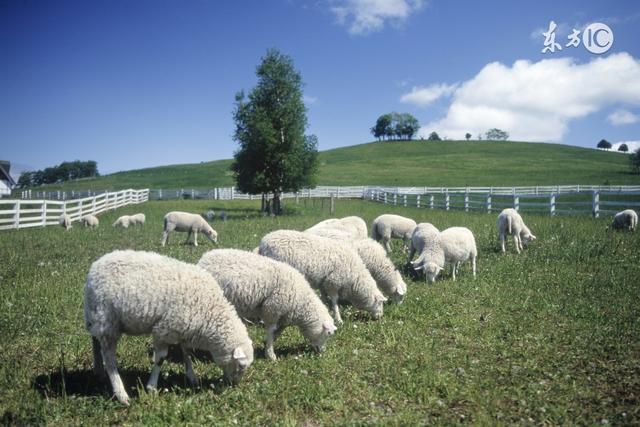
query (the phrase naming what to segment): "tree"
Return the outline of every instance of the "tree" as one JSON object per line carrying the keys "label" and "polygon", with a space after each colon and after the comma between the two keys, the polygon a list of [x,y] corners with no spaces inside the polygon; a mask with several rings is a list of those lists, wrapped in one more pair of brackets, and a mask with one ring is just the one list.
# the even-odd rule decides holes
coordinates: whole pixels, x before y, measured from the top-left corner
{"label": "tree", "polygon": [[384,114],[379,117],[376,122],[375,126],[371,128],[371,132],[374,136],[380,140],[389,134],[390,132],[392,120],[391,114]]}
{"label": "tree", "polygon": [[471,134],[467,132],[465,135],[466,140],[469,141],[472,136]]}
{"label": "tree", "polygon": [[597,144],[597,148],[604,149],[609,149],[613,146],[607,140],[603,139]]}
{"label": "tree", "polygon": [[255,71],[259,81],[246,98],[242,91],[236,95],[236,106],[233,114],[236,127],[234,138],[239,143],[239,149],[235,152],[232,166],[237,186],[240,191],[253,194],[264,194],[273,194],[272,213],[281,214],[280,198],[283,192],[296,191],[305,186],[314,186],[317,169],[317,138],[313,135],[305,136],[304,132],[307,126],[306,109],[302,99],[302,79],[300,73],[295,70],[292,59],[275,49],[269,49]]}
{"label": "tree", "polygon": [[509,135],[507,132],[497,128],[492,128],[486,132],[486,139],[489,140],[499,141],[502,140],[506,141],[509,137]]}
{"label": "tree", "polygon": [[418,131],[420,127],[418,120],[415,117],[408,113],[391,112],[380,116],[377,120],[375,126],[371,128],[371,132],[377,139],[404,139],[410,140]]}
{"label": "tree", "polygon": [[638,148],[634,153],[629,156],[630,158],[630,165],[633,173],[640,173],[640,148]]}
{"label": "tree", "polygon": [[22,172],[18,180],[17,186],[20,188],[26,188],[32,186],[33,172],[25,171],[23,172]]}
{"label": "tree", "polygon": [[427,139],[429,141],[441,141],[441,139],[437,133],[437,132],[434,131],[430,133]]}
{"label": "tree", "polygon": [[623,143],[618,147],[618,151],[623,152],[628,152],[629,150],[627,144]]}

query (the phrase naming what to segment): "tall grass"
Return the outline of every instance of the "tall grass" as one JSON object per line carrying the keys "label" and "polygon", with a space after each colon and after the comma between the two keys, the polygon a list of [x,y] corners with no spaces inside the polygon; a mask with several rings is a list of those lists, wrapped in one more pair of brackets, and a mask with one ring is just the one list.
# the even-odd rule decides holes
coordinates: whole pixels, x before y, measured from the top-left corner
{"label": "tall grass", "polygon": [[[640,423],[640,254],[640,234],[606,232],[607,219],[525,216],[525,220],[539,239],[517,256],[510,241],[509,254],[499,254],[494,215],[385,206],[368,202],[339,200],[335,216],[360,215],[369,223],[380,213],[393,212],[430,222],[440,228],[463,225],[474,231],[480,253],[478,278],[474,280],[466,265],[454,283],[449,273],[432,285],[406,268],[400,242],[394,242],[393,260],[409,284],[408,296],[402,305],[388,305],[381,321],[372,321],[348,307],[344,309],[345,324],[329,342],[325,354],[313,353],[296,329],[288,328],[275,346],[280,359],[274,364],[263,357],[263,329],[250,326],[258,357],[239,386],[230,389],[221,383],[221,371],[207,359],[194,363],[203,384],[199,390],[189,389],[181,363],[165,363],[158,395],[143,391],[151,366],[149,337],[123,337],[118,348],[119,367],[133,400],[129,409],[110,399],[112,388],[92,375],[90,341],[82,320],[82,292],[88,268],[95,259],[112,250],[126,248],[154,251],[192,263],[214,245],[204,241],[196,248],[182,244],[186,235],[175,233],[167,247],[160,247],[163,213],[176,209],[197,212],[226,210],[228,221],[213,223],[220,236],[220,247],[252,249],[266,232],[281,228],[303,229],[327,217],[328,204],[288,204],[286,216],[274,218],[258,215],[255,202],[154,201],[101,216],[101,227],[93,231],[76,225],[69,233],[54,227],[0,233],[0,415],[3,424],[299,424],[420,424],[469,422],[479,424],[603,423],[630,424]],[[147,215],[147,224],[126,230],[110,227],[118,215],[140,211]]]}

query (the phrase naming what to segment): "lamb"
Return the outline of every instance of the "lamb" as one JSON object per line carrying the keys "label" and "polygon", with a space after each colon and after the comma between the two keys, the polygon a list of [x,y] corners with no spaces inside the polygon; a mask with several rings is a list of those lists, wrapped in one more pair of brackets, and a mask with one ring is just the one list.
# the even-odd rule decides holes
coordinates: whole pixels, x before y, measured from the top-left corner
{"label": "lamb", "polygon": [[383,314],[383,303],[387,300],[378,289],[374,280],[357,254],[346,244],[310,234],[292,230],[278,230],[265,235],[260,243],[259,253],[279,261],[285,262],[300,271],[314,288],[319,289],[322,295],[330,301],[334,319],[337,324],[343,323],[338,306],[338,300],[342,299],[350,302],[358,309],[369,311],[373,319],[379,319]]}
{"label": "lamb", "polygon": [[253,361],[253,346],[246,329],[233,307],[225,298],[217,282],[205,271],[199,267],[154,253],[128,250],[108,253],[93,263],[90,268],[84,292],[84,316],[86,328],[92,336],[94,372],[104,378],[105,368],[117,399],[123,404],[129,405],[129,398],[116,367],[116,347],[121,334],[136,335],[151,334],[153,338],[154,354],[154,365],[146,387],[150,390],[155,390],[163,361],[167,355],[169,345],[179,344],[183,351],[186,374],[191,384],[198,384],[188,352],[189,349],[202,349],[210,352],[214,361],[222,368],[226,380],[235,385]]}
{"label": "lamb", "polygon": [[173,231],[188,232],[186,243],[188,243],[193,233],[193,244],[197,247],[197,239],[198,231],[202,232],[207,237],[214,243],[217,243],[217,232],[199,215],[185,212],[173,211],[166,214],[164,218],[164,230],[161,243],[163,248],[168,240],[169,234]]}
{"label": "lamb", "polygon": [[535,240],[536,238],[524,223],[522,218],[516,210],[512,208],[506,208],[498,215],[497,225],[501,246],[502,252],[506,252],[505,243],[507,233],[513,236],[515,246],[518,255],[523,248],[523,242],[527,243]]}
{"label": "lamb", "polygon": [[626,229],[630,231],[635,231],[638,223],[638,215],[635,211],[631,209],[627,209],[617,213],[614,217],[612,222],[609,227],[616,230]]}
{"label": "lamb", "polygon": [[64,230],[67,231],[71,228],[72,228],[72,221],[69,215],[65,213],[63,213],[59,218],[59,224],[66,229]]}
{"label": "lamb", "polygon": [[371,238],[377,241],[382,241],[387,252],[390,252],[391,248],[389,243],[391,238],[403,238],[405,250],[408,248],[408,243],[417,224],[414,220],[394,214],[384,214],[377,217],[373,222],[371,228]]}
{"label": "lamb", "polygon": [[393,301],[398,303],[402,302],[406,293],[407,287],[401,275],[387,256],[386,252],[380,244],[372,239],[368,238],[360,240],[352,240],[352,235],[348,232],[336,229],[326,228],[317,228],[306,232],[346,243],[351,245],[356,251],[375,281],[379,289],[386,295],[390,297]]}
{"label": "lamb", "polygon": [[263,256],[236,249],[220,249],[206,252],[197,264],[210,273],[220,285],[226,298],[232,303],[241,317],[253,321],[262,321],[266,330],[266,338],[265,353],[272,360],[276,360],[274,349],[274,342],[285,328],[290,325],[296,325],[304,337],[311,342],[314,349],[319,352],[324,351],[326,340],[335,333],[336,327],[326,307],[301,274],[289,265]]}
{"label": "lamb", "polygon": [[350,216],[339,219],[327,219],[305,230],[307,232],[311,232],[322,229],[331,229],[340,230],[350,234],[353,239],[366,239],[368,235],[366,222],[361,218],[357,216]]}
{"label": "lamb", "polygon": [[456,277],[456,273],[461,263],[470,259],[474,278],[476,277],[476,269],[477,249],[473,233],[468,229],[464,227],[451,227],[439,233],[436,239],[432,241],[423,249],[422,254],[417,260],[412,262],[415,270],[424,270],[425,274],[427,280],[434,282],[439,273],[443,270],[446,264],[452,264],[452,277],[455,282]]}
{"label": "lamb", "polygon": [[416,251],[421,254],[428,245],[438,237],[439,231],[436,227],[429,223],[419,223],[414,230],[412,234],[408,262],[411,262]]}
{"label": "lamb", "polygon": [[146,218],[145,214],[141,213],[131,215],[129,219],[130,223],[130,225],[144,225]]}
{"label": "lamb", "polygon": [[131,216],[127,215],[123,215],[118,218],[111,226],[115,227],[119,226],[124,228],[128,228],[131,223]]}
{"label": "lamb", "polygon": [[89,214],[82,217],[81,221],[84,223],[85,227],[96,227],[99,225],[99,221],[97,217],[93,215]]}

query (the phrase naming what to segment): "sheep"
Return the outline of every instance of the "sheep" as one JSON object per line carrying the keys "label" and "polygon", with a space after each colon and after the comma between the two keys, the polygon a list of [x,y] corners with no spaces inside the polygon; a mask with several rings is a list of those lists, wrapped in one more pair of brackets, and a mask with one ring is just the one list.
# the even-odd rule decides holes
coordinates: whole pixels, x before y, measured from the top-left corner
{"label": "sheep", "polygon": [[214,221],[216,215],[214,210],[210,210],[203,214],[203,217],[209,221]]}
{"label": "sheep", "polygon": [[178,344],[182,347],[187,378],[194,386],[198,382],[188,353],[189,349],[202,349],[210,352],[214,361],[223,370],[225,379],[233,384],[237,383],[253,360],[253,346],[246,329],[233,307],[225,298],[218,284],[211,275],[199,267],[154,253],[128,250],[108,253],[100,258],[91,265],[84,291],[84,313],[85,325],[92,337],[94,372],[102,378],[105,374],[105,368],[117,399],[123,404],[129,405],[129,398],[116,367],[116,346],[121,335],[153,335],[154,365],[146,388],[152,391],[156,389],[162,363],[167,355],[169,345]]}
{"label": "sheep", "polygon": [[131,223],[131,216],[127,215],[123,215],[118,218],[111,226],[115,227],[119,226],[124,228],[128,228]]}
{"label": "sheep", "polygon": [[377,217],[373,222],[371,228],[371,238],[377,241],[382,241],[387,252],[390,252],[391,248],[389,242],[391,238],[403,238],[405,251],[408,247],[408,243],[417,224],[414,220],[394,214],[384,214]]}
{"label": "sheep", "polygon": [[456,277],[456,273],[461,263],[470,259],[474,278],[476,277],[476,271],[477,249],[473,233],[468,229],[464,227],[451,227],[439,233],[437,238],[428,243],[417,260],[411,263],[416,270],[424,270],[425,274],[427,280],[434,282],[439,273],[443,270],[446,264],[452,264],[452,277],[455,282]]}
{"label": "sheep", "polygon": [[188,243],[193,233],[193,244],[197,247],[197,239],[198,231],[202,232],[207,237],[214,243],[217,243],[217,232],[199,215],[185,212],[173,211],[166,214],[164,218],[164,230],[161,242],[163,248],[168,240],[169,234],[173,231],[188,232],[186,243]]}
{"label": "sheep", "polygon": [[130,223],[130,225],[144,225],[146,218],[145,214],[141,213],[131,215],[129,219]]}
{"label": "sheep", "polygon": [[344,231],[350,234],[353,239],[366,239],[368,235],[366,222],[361,218],[357,216],[351,216],[338,219],[327,219],[305,230],[307,232],[313,232],[314,230],[327,229],[334,229]]}
{"label": "sheep", "polygon": [[338,306],[338,300],[342,299],[350,302],[358,309],[369,311],[373,319],[379,319],[383,314],[383,303],[387,300],[378,289],[374,280],[359,257],[347,244],[307,233],[291,230],[278,230],[265,235],[260,243],[259,254],[287,263],[301,272],[313,287],[319,289],[322,295],[330,301],[334,319],[337,324],[343,323]]}
{"label": "sheep", "polygon": [[523,242],[527,243],[535,240],[536,238],[524,223],[522,218],[516,210],[512,208],[507,208],[500,213],[497,220],[497,227],[501,244],[501,249],[503,253],[506,252],[505,243],[507,233],[513,236],[515,246],[518,254],[523,250]]}
{"label": "sheep", "polygon": [[62,213],[59,218],[59,224],[67,231],[73,227],[71,218],[68,214],[64,213]]}
{"label": "sheep", "polygon": [[93,215],[89,214],[82,217],[81,221],[84,223],[85,227],[96,227],[99,225],[99,221],[97,217]]}
{"label": "sheep", "polygon": [[415,254],[416,250],[420,254],[423,252],[424,248],[428,246],[430,242],[436,239],[439,233],[439,231],[436,227],[429,223],[418,223],[412,234],[408,262],[410,262]]}
{"label": "sheep", "polygon": [[285,328],[290,325],[296,325],[304,337],[311,342],[314,349],[319,352],[324,351],[326,340],[335,333],[336,327],[326,307],[301,274],[289,265],[263,256],[236,249],[221,249],[209,251],[203,255],[197,265],[209,272],[221,286],[225,296],[235,307],[240,316],[251,321],[262,321],[266,331],[265,353],[272,361],[277,359],[273,348],[274,342]]}
{"label": "sheep", "polygon": [[389,259],[385,250],[379,243],[369,238],[354,241],[351,234],[342,230],[327,228],[314,228],[307,232],[318,236],[325,237],[330,239],[344,242],[351,245],[356,251],[375,281],[378,287],[384,294],[388,296],[395,302],[399,303],[403,300],[406,293],[407,287],[401,275]]}
{"label": "sheep", "polygon": [[609,227],[616,230],[622,229],[626,229],[630,231],[635,231],[638,223],[638,216],[636,212],[632,209],[628,209],[617,213],[614,217],[612,222]]}

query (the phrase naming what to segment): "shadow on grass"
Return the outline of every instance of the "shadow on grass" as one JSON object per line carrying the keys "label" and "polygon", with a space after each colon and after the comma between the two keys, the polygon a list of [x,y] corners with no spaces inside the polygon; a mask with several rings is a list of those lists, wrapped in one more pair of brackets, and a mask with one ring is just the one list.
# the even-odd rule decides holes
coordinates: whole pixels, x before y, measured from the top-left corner
{"label": "shadow on grass", "polygon": [[[275,346],[275,350],[277,358],[284,358],[303,355],[304,354],[318,354],[305,343],[300,343],[296,345],[284,348]],[[167,360],[173,363],[182,364],[183,360],[182,353],[180,347],[171,345],[169,349]],[[190,352],[192,359],[204,362],[214,362],[209,352],[197,349],[195,350],[191,349]],[[254,348],[254,359],[267,359],[264,346],[258,348]],[[152,349],[149,353],[150,359],[152,356]]]}

